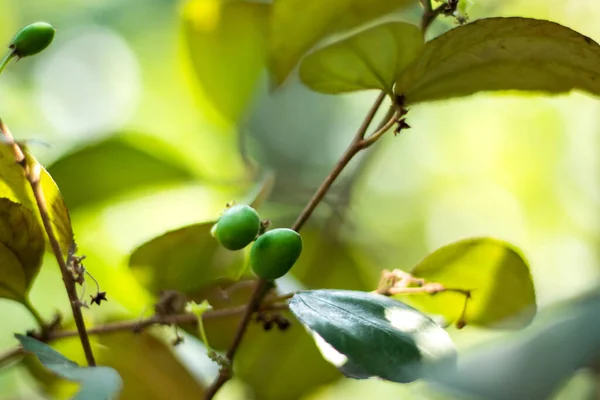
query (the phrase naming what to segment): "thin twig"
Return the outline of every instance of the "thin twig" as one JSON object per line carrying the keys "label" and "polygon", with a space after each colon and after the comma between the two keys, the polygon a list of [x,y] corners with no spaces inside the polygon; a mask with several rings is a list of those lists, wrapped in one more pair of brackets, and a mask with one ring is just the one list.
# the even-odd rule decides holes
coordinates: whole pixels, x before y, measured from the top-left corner
{"label": "thin twig", "polygon": [[55,257],[60,267],[66,290],[70,301],[73,317],[76,324],[82,346],[89,366],[94,366],[96,365],[89,338],[86,331],[82,313],[73,277],[69,271],[65,259],[54,231],[40,181],[41,171],[41,167],[37,162],[32,165],[28,165],[24,153],[20,147],[15,141],[8,127],[0,119],[0,130],[6,138],[13,146],[16,162],[24,168],[25,175],[32,189],[37,206],[50,244]]}
{"label": "thin twig", "polygon": [[445,12],[448,8],[448,4],[444,3],[434,9],[432,7],[430,0],[422,0],[423,8],[424,6],[424,11],[421,22],[421,28],[424,37],[429,27],[438,16]]}
{"label": "thin twig", "polygon": [[378,130],[372,134],[368,137],[364,139],[359,142],[361,150],[369,147],[382,137],[397,121],[396,118],[392,117]]}
{"label": "thin twig", "polygon": [[[87,331],[89,335],[99,335],[121,331],[133,331],[137,332],[153,325],[168,325],[192,322],[196,321],[197,317],[191,313],[171,315],[155,315],[146,319],[114,322],[91,328]],[[214,319],[237,315],[242,313],[247,309],[246,305],[236,307],[207,311],[201,316],[204,322]],[[76,336],[78,331],[57,331],[49,334],[47,340],[49,341]],[[259,309],[263,310],[284,310],[288,308],[287,304],[278,303],[280,304],[269,304]]]}
{"label": "thin twig", "polygon": [[204,393],[204,399],[209,400],[213,398],[214,396],[227,381],[231,379],[232,375],[232,371],[233,361],[238,348],[246,332],[254,312],[257,311],[259,305],[263,297],[266,293],[269,284],[268,280],[260,279],[254,291],[250,300],[246,306],[242,319],[239,324],[233,341],[226,354],[226,358],[230,366],[221,368],[218,378],[214,381],[212,385],[207,388]]}
{"label": "thin twig", "polygon": [[[365,139],[366,133],[386,95],[383,91],[378,95],[373,105],[368,112],[360,127],[355,134],[349,146],[312,197],[291,228],[298,232],[310,217],[316,208],[323,199],[334,182],[355,155],[364,149],[368,147],[371,143],[364,145],[370,138]],[[253,313],[257,311],[257,307],[261,302],[266,293],[267,281],[261,279],[254,291],[245,313],[237,328],[236,335],[226,355],[230,365],[226,368],[222,368],[217,379],[205,392],[204,399],[211,400],[218,391],[232,376],[232,371],[233,359],[250,322]],[[373,141],[377,140],[381,135],[376,131],[377,136]]]}
{"label": "thin twig", "polygon": [[15,348],[10,350],[2,354],[0,354],[0,368],[4,367],[10,363],[15,359],[19,357],[24,354],[24,351],[22,347],[17,347]]}
{"label": "thin twig", "polygon": [[[171,315],[157,315],[144,319],[114,322],[91,328],[87,330],[88,335],[100,335],[123,331],[128,331],[137,332],[154,325],[167,325],[178,324],[197,321],[197,316],[191,313]],[[247,308],[246,304],[241,306],[208,311],[202,315],[203,322],[210,320],[232,316],[244,313]],[[74,330],[60,331],[49,332],[45,337],[41,338],[44,342],[49,342],[65,338],[78,336],[78,331]],[[23,354],[22,347],[17,347],[0,355],[0,367],[7,364],[14,358]],[[272,311],[288,309],[288,305],[284,303],[271,303],[260,306],[259,311],[265,311],[272,310]]]}
{"label": "thin twig", "polygon": [[381,105],[385,97],[385,93],[381,92],[376,99],[374,104],[369,111],[360,127],[355,134],[352,141],[342,156],[317,190],[297,219],[292,226],[292,230],[299,231],[309,218],[337,178],[353,157],[362,149],[361,144],[370,125],[377,111]]}

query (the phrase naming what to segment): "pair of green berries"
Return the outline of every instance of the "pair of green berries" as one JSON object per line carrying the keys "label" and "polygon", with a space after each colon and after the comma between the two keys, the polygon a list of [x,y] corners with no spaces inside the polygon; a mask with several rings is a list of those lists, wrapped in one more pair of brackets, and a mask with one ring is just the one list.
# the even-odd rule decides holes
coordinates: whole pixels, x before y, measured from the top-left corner
{"label": "pair of green berries", "polygon": [[262,226],[258,213],[251,207],[247,205],[235,205],[225,210],[213,228],[214,235],[223,246],[230,250],[239,250],[244,248],[252,242],[256,241],[251,249],[250,260],[251,267],[255,274],[261,278],[269,280],[278,279],[287,273],[297,261],[302,251],[302,240],[300,235],[293,230],[285,228],[273,229],[261,234]]}

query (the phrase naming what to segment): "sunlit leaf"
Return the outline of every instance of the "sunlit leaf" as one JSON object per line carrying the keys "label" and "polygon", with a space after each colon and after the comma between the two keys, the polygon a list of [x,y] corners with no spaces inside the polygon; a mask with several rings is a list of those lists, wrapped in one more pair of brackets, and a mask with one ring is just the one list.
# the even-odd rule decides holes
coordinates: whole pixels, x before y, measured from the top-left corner
{"label": "sunlit leaf", "polygon": [[181,165],[178,165],[170,159],[167,145],[146,135],[129,133],[88,145],[63,156],[49,167],[49,171],[60,186],[61,190],[71,209],[84,205],[88,205],[109,200],[125,193],[164,183],[193,181],[193,174]]}
{"label": "sunlit leaf", "polygon": [[454,29],[427,43],[421,54],[402,74],[397,83],[396,92],[404,95],[407,103],[416,103],[465,96],[481,91],[512,90],[539,91],[549,93],[562,93],[577,89],[600,95],[600,46],[589,38],[553,22],[524,18],[491,18],[479,20]]}
{"label": "sunlit leaf", "polygon": [[331,0],[327,1],[317,0],[275,0],[273,5],[271,21],[272,28],[269,39],[269,66],[276,85],[280,85],[287,77],[307,51],[330,34],[350,29],[356,27],[408,5],[417,3],[413,0]]}
{"label": "sunlit leaf", "polygon": [[539,322],[526,331],[512,334],[461,355],[461,364],[458,370],[438,372],[430,380],[443,384],[444,388],[456,394],[470,398],[476,398],[496,400],[523,399],[542,399],[555,398],[551,395],[571,376],[580,369],[591,366],[600,356],[600,300],[597,295],[556,307],[542,314]]}
{"label": "sunlit leaf", "polygon": [[26,301],[27,295],[32,283],[40,269],[45,246],[44,235],[35,215],[23,205],[15,203],[5,198],[0,198],[0,297],[8,298],[22,302]]}
{"label": "sunlit leaf", "polygon": [[[12,146],[6,143],[0,143],[0,197],[4,197],[22,205],[35,215],[40,226],[43,226],[36,202],[31,188],[25,176],[23,168],[15,162],[15,156]],[[50,215],[50,219],[63,253],[67,254],[69,248],[73,242],[73,235],[69,213],[63,198],[56,184],[46,170],[40,166],[41,170],[40,183]],[[37,160],[31,155],[27,153],[27,157],[29,165],[37,164]]]}
{"label": "sunlit leaf", "polygon": [[356,291],[334,290],[299,291],[291,300],[290,309],[303,324],[313,331],[324,355],[330,360],[347,376],[357,378],[379,377],[388,380],[403,383],[410,382],[420,378],[425,371],[442,360],[454,362],[455,356],[454,346],[448,334],[431,319],[418,311],[400,302],[381,295]]}
{"label": "sunlit leaf", "polygon": [[183,34],[197,80],[206,96],[211,100],[214,107],[226,118],[234,122],[239,120],[254,93],[258,79],[264,67],[264,57],[266,45],[266,34],[268,23],[269,5],[238,0],[231,1],[211,0],[188,0],[183,9]]}
{"label": "sunlit leaf", "polygon": [[[101,365],[113,368],[118,372],[122,379],[123,383],[121,392],[118,398],[123,400],[140,398],[154,400],[187,399],[202,396],[204,388],[179,361],[167,343],[148,332],[136,333],[124,331],[104,334],[92,337],[92,344],[97,363]],[[70,399],[73,389],[69,383],[43,373],[34,362],[25,358],[25,365],[52,398],[61,399]],[[51,346],[72,359],[84,361],[79,338],[61,339]]]}
{"label": "sunlit leaf", "polygon": [[394,82],[406,65],[416,57],[423,44],[422,32],[415,26],[407,23],[395,22],[377,26],[318,50],[306,57],[300,65],[300,78],[309,88],[322,93],[338,93],[369,89],[380,89],[392,94]]}
{"label": "sunlit leaf", "polygon": [[147,242],[135,250],[130,257],[129,265],[137,279],[152,292],[157,293],[163,290],[176,290],[183,293],[189,293],[220,279],[236,277],[243,266],[244,258],[243,252],[234,252],[226,249],[210,234],[215,221],[192,225],[168,232]]}
{"label": "sunlit leaf", "polygon": [[[440,283],[448,288],[471,290],[471,297],[468,301],[464,318],[466,324],[503,328],[522,328],[531,322],[536,313],[536,299],[534,286],[528,264],[519,252],[512,246],[505,242],[490,238],[474,238],[460,241],[444,246],[424,258],[411,272],[414,276],[425,279],[430,282]],[[448,321],[459,321],[465,304],[465,295],[455,292],[443,292],[433,295],[413,295],[399,297],[405,302],[426,312],[443,315]]]}
{"label": "sunlit leaf", "polygon": [[15,335],[20,342],[26,352],[30,352],[36,355],[39,360],[44,366],[55,374],[65,379],[72,381],[79,382],[81,385],[78,392],[73,399],[76,400],[107,400],[116,398],[121,389],[123,383],[119,373],[112,368],[102,366],[98,367],[81,367],[74,362],[68,359],[47,345],[33,338],[17,334]]}

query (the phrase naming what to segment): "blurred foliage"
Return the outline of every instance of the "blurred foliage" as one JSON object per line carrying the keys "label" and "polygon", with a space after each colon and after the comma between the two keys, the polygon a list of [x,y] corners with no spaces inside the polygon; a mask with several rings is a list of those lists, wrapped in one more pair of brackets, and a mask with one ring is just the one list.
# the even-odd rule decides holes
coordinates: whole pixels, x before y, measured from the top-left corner
{"label": "blurred foliage", "polygon": [[[2,118],[44,163],[62,191],[87,268],[108,293],[109,303],[84,311],[91,327],[115,317],[134,320],[152,308],[159,290],[176,286],[197,302],[207,298],[216,310],[246,303],[252,284],[236,286],[230,277],[244,265],[245,253],[223,253],[209,235],[210,226],[227,201],[247,202],[261,197],[260,214],[278,228],[290,225],[343,150],[375,97],[371,92],[333,97],[312,92],[300,83],[294,71],[306,51],[317,48],[313,60],[326,52],[329,36],[350,29],[359,35],[359,25],[374,18],[418,22],[421,10],[416,1],[364,2],[337,0],[314,12],[302,0],[276,0],[266,25],[268,3],[211,0],[78,2],[70,0],[0,0],[0,36],[9,40],[18,28],[34,20],[47,20],[58,28],[54,44],[41,56],[23,60],[7,69],[0,80]],[[395,138],[389,136],[349,166],[303,232],[304,250],[296,267],[278,283],[282,292],[325,288],[375,290],[381,269],[410,269],[439,247],[469,237],[494,237],[517,245],[527,257],[530,270],[524,275],[523,260],[510,254],[516,277],[530,294],[529,272],[535,283],[535,299],[540,309],[595,289],[600,281],[598,212],[600,201],[598,150],[600,123],[597,100],[580,93],[545,98],[501,92],[414,106],[408,116],[412,129]],[[375,380],[349,381],[323,359],[309,334],[289,313],[282,314],[293,323],[289,331],[266,331],[254,322],[242,344],[235,366],[238,380],[227,385],[222,397],[267,399],[454,398],[455,393],[435,392],[424,383],[397,385]],[[101,363],[116,368],[124,379],[123,398],[197,398],[216,369],[210,362],[191,363],[202,352],[183,346],[185,357],[172,352],[167,340],[173,333],[158,329],[136,335],[130,332],[94,336],[94,349]],[[534,394],[548,394],[589,361],[580,357],[586,349],[598,348],[584,322],[590,313],[568,304],[511,338],[510,351],[519,356],[481,367],[481,374],[511,382],[531,378],[540,383]],[[481,1],[473,1],[467,11],[471,18],[515,16],[550,19],[598,41],[600,12],[593,1]],[[74,392],[54,379],[31,379],[29,361],[0,372],[0,397],[36,399],[43,395],[38,385],[62,399]],[[55,309],[69,310],[54,261],[47,257],[29,295],[49,321]],[[13,334],[35,327],[25,308],[0,299],[0,313],[4,315],[0,349],[16,346]],[[219,351],[229,346],[239,315],[208,320],[206,327],[210,345]],[[486,341],[492,334],[468,326],[460,332],[448,330],[462,352],[476,342]],[[52,344],[64,356],[84,364],[76,338]],[[578,374],[565,393],[581,393],[598,379],[594,373]],[[225,273],[205,273],[215,253],[235,260]],[[494,295],[529,304],[532,296],[521,297],[490,279]],[[454,26],[452,20],[439,18],[427,38],[441,34]],[[565,52],[544,47],[544,58],[563,64]],[[477,281],[477,267],[498,267],[476,258],[465,273]],[[45,184],[64,216],[62,201],[48,177]],[[275,73],[273,83],[267,80],[261,57],[270,50],[267,66]],[[590,87],[565,79],[554,82],[561,87]],[[455,382],[462,389],[474,387],[460,374]],[[3,163],[2,181],[18,165]],[[466,366],[480,370],[477,351]],[[420,75],[448,70],[415,69]],[[378,53],[369,40],[363,49]],[[255,186],[265,172],[267,185]],[[518,71],[500,72],[522,79]],[[549,81],[535,70],[530,76]],[[496,375],[497,364],[508,373]],[[434,98],[448,89],[437,87]],[[195,335],[196,327],[181,327]],[[472,83],[468,72],[461,82]],[[187,276],[175,273],[184,266]]]}

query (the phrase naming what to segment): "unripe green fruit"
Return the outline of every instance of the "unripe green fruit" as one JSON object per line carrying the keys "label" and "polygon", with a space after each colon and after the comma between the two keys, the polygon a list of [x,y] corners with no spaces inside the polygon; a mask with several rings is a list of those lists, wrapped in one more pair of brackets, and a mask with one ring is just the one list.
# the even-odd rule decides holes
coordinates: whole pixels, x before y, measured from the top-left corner
{"label": "unripe green fruit", "polygon": [[302,240],[300,235],[292,229],[280,228],[271,230],[265,233],[258,238],[252,248],[250,258],[251,267],[256,275],[264,279],[273,280],[281,277],[289,271],[298,259],[302,250]]}
{"label": "unripe green fruit", "polygon": [[239,250],[245,247],[255,239],[260,229],[260,217],[254,209],[246,205],[236,205],[227,209],[218,220],[214,233],[219,242],[226,248],[230,250]]}
{"label": "unripe green fruit", "polygon": [[54,38],[55,30],[50,24],[43,22],[38,22],[29,25],[20,30],[15,36],[10,44],[9,48],[13,50],[14,55],[20,58],[36,54],[48,47]]}

